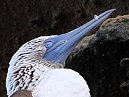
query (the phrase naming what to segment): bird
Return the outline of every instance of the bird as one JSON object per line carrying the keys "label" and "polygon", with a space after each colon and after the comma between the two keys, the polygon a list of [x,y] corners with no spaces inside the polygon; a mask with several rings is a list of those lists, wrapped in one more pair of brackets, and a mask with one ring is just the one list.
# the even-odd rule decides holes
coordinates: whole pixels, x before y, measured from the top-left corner
{"label": "bird", "polygon": [[[75,29],[69,32],[63,34],[57,35],[45,36],[41,36],[37,38],[31,40],[22,45],[12,57],[9,63],[9,66],[6,79],[6,85],[7,93],[8,97],[10,97],[16,93],[18,91],[23,90],[22,92],[25,90],[30,91],[32,95],[32,97],[90,97],[90,90],[87,84],[87,83],[81,75],[77,72],[71,69],[65,68],[65,61],[70,54],[74,49],[79,42],[86,36],[90,34],[90,32],[98,26],[108,18],[115,9],[111,9],[104,12],[97,16],[97,15],[90,21]],[[31,96],[26,96],[29,97]]]}

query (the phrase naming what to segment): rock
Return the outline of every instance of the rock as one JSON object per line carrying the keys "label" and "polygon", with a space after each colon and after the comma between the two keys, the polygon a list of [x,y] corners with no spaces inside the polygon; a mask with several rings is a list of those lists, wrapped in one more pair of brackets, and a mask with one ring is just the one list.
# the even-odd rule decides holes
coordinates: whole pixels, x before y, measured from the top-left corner
{"label": "rock", "polygon": [[129,58],[123,58],[120,62],[121,67],[127,68],[128,70],[129,66]]}
{"label": "rock", "polygon": [[121,90],[123,91],[123,95],[125,95],[125,97],[128,97],[129,95],[129,81],[125,81],[127,82],[123,82],[120,86]]}
{"label": "rock", "polygon": [[20,91],[16,91],[11,97],[32,97],[32,95],[30,91],[24,90],[18,90]]}
{"label": "rock", "polygon": [[[129,15],[124,15],[126,16],[117,16],[119,17],[109,19],[103,23],[99,30],[98,29],[97,33],[92,36],[89,40],[87,45],[83,45],[86,44],[82,42],[73,53],[74,54],[71,54],[66,62],[66,66],[67,68],[71,68],[79,72],[85,79],[87,81],[90,88],[92,97],[128,97],[129,93],[129,80],[126,75],[127,75],[127,69],[121,67],[122,64],[128,65],[129,64],[124,62],[127,60],[123,61],[120,61],[124,58],[129,58]],[[121,89],[122,86],[120,85],[124,84],[123,87],[127,88],[125,89]],[[128,71],[129,73],[129,68]],[[121,66],[120,64],[121,62]],[[126,86],[125,84],[126,82]]]}
{"label": "rock", "polygon": [[125,94],[129,96],[129,58],[123,58],[120,62],[121,67],[127,70],[127,73],[126,73],[124,82],[120,85],[120,87],[123,91]]}

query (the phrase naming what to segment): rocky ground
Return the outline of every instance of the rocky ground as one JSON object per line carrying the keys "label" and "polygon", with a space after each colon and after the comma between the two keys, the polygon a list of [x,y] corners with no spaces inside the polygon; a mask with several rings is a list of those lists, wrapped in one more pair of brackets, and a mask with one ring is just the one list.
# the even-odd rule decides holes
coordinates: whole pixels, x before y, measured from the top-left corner
{"label": "rocky ground", "polygon": [[[31,39],[42,35],[46,35],[57,34],[67,32],[77,27],[93,18],[94,14],[99,14],[102,12],[111,8],[115,8],[118,10],[110,17],[114,17],[118,15],[123,15],[129,13],[129,4],[128,0],[70,0],[0,0],[0,37],[1,35],[0,42],[0,97],[6,97],[5,83],[5,79],[7,71],[9,61],[18,48],[23,44]],[[90,87],[92,97],[128,97],[129,93],[128,79],[129,73],[128,61],[129,55],[128,48],[129,40],[128,42],[129,36],[129,26],[128,22],[129,22],[128,16],[123,16],[116,19],[112,19],[105,23],[99,30],[95,35],[89,37],[90,41],[86,44],[83,44],[85,40],[79,45],[75,51],[69,58],[66,63],[66,67],[71,68],[78,71],[87,81]],[[72,62],[72,66],[68,65]]]}
{"label": "rocky ground", "polygon": [[[91,90],[91,93],[92,97],[129,97],[129,15],[124,15],[126,16],[117,16],[119,17],[109,19],[105,22],[103,24],[97,32],[97,33],[91,36],[85,38],[78,46],[71,56],[70,55],[66,63],[66,67],[71,68],[77,71],[86,79]],[[86,45],[86,41],[88,42]]]}

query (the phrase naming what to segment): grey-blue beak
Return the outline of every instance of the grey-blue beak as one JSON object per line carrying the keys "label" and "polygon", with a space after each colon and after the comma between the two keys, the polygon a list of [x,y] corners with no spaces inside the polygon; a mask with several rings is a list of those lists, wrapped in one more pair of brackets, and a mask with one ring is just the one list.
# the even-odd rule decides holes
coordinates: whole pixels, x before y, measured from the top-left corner
{"label": "grey-blue beak", "polygon": [[112,9],[110,10],[109,10],[103,13],[98,16],[97,16],[93,19],[87,23],[77,28],[76,29],[64,34],[59,35],[48,39],[46,41],[45,39],[44,46],[47,48],[45,53],[43,57],[45,60],[56,63],[62,63],[60,64],[64,63],[69,54],[70,54],[78,43],[87,35],[94,29],[101,24],[104,20],[108,18],[108,16],[116,9]]}

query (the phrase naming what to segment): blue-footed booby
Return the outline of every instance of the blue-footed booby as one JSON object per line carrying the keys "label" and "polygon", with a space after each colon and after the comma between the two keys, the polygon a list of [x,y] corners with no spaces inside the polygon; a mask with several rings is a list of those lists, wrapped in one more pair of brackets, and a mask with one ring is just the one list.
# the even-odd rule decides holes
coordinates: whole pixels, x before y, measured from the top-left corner
{"label": "blue-footed booby", "polygon": [[90,97],[90,91],[88,86],[86,82],[80,74],[73,70],[64,68],[64,63],[69,54],[70,54],[78,43],[87,35],[94,29],[101,24],[104,20],[108,18],[108,16],[116,9],[111,9],[107,11],[106,11],[98,16],[95,16],[92,20],[85,24],[67,33],[59,35],[46,36],[42,36],[34,39],[22,45],[19,49],[13,56],[9,63],[10,64],[8,70],[6,81],[7,94],[8,96],[9,97],[14,93],[19,90],[29,90],[32,94],[33,97]]}

